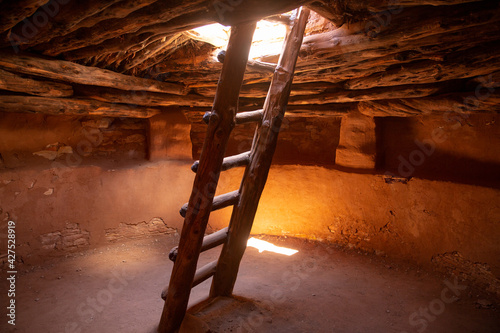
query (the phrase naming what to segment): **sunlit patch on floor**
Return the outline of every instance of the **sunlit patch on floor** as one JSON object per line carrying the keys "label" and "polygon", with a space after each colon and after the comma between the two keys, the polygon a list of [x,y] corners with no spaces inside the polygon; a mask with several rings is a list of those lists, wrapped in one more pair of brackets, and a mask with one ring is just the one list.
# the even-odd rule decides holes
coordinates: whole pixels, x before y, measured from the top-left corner
{"label": "sunlit patch on floor", "polygon": [[280,247],[266,241],[258,239],[257,239],[253,237],[248,240],[247,245],[247,246],[256,248],[261,254],[263,251],[267,251],[285,255],[290,256],[298,252],[298,250],[290,249],[291,248]]}

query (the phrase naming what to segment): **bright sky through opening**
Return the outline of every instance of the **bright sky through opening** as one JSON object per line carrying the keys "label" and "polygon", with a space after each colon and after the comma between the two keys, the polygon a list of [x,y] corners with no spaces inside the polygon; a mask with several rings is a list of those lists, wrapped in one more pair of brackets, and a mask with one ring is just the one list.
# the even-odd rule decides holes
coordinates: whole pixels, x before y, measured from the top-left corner
{"label": "bright sky through opening", "polygon": [[[276,55],[281,53],[283,43],[287,30],[285,25],[277,23],[262,20],[258,22],[253,38],[252,46],[249,57],[251,59],[256,59],[266,55]],[[194,29],[190,31],[193,38],[207,42],[215,46],[220,50],[226,50],[230,34],[230,27],[226,27],[217,23]]]}

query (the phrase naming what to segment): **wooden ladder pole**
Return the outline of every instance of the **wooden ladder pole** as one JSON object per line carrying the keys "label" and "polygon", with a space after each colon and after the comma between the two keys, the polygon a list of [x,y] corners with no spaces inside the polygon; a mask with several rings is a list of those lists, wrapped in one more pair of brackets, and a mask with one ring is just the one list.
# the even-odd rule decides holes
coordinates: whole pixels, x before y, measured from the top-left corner
{"label": "wooden ladder pole", "polygon": [[249,164],[246,168],[240,188],[240,199],[238,204],[234,206],[229,227],[228,239],[224,245],[217,265],[217,269],[212,282],[210,297],[231,296],[235,284],[240,262],[244,253],[257,209],[260,197],[265,185],[277,142],[280,127],[283,119],[291,88],[295,66],[309,14],[309,10],[303,8],[295,25],[285,41],[283,51],[273,76],[270,88],[264,106],[264,113],[262,121],[257,130],[254,139]]}
{"label": "wooden ladder pole", "polygon": [[224,62],[202,151],[198,168],[189,202],[178,248],[178,255],[172,271],[166,299],[158,329],[159,333],[173,333],[178,330],[184,318],[186,311],[204,235],[212,207],[212,203],[219,177],[226,147],[231,131],[234,126],[238,103],[239,92],[241,87],[256,24],[253,22],[231,27],[231,34]]}

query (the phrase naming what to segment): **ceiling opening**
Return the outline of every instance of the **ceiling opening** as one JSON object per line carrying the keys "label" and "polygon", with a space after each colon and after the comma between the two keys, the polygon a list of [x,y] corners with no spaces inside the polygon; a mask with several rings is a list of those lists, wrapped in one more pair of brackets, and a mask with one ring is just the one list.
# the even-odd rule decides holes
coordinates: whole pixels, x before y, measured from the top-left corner
{"label": "ceiling opening", "polygon": [[[253,38],[252,47],[250,51],[249,58],[255,60],[268,55],[273,55],[280,54],[283,42],[287,32],[287,27],[284,23],[273,22],[265,20],[262,20],[258,22]],[[230,28],[217,23],[200,27],[189,31],[189,35],[194,39],[206,42],[212,44],[217,48],[214,53],[214,57],[220,50],[226,50],[230,34]]]}

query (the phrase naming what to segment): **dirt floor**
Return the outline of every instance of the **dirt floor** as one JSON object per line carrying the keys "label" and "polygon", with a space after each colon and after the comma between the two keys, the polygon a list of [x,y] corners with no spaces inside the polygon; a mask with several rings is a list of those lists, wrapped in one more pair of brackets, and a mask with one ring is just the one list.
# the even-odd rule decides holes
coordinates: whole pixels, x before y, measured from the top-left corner
{"label": "dirt floor", "polygon": [[[423,332],[500,333],[500,316],[494,299],[451,277],[445,277],[381,257],[323,244],[288,238],[268,237],[264,239],[277,245],[300,250],[296,254],[289,256],[248,248],[242,264],[235,289],[236,299],[220,299],[194,315],[207,322],[212,332],[390,332],[402,333]],[[34,267],[20,266],[16,284],[16,326],[8,325],[4,313],[0,328],[0,332],[40,332],[47,333],[106,332],[154,332],[164,305],[159,294],[168,281],[172,266],[168,258],[168,251],[179,242],[177,234],[153,238],[123,242],[64,257],[47,260],[43,265]],[[196,303],[207,296],[210,280],[192,289],[191,304]],[[200,266],[215,259],[218,250],[214,249],[201,255]],[[6,279],[2,278],[1,290],[7,290]]]}

